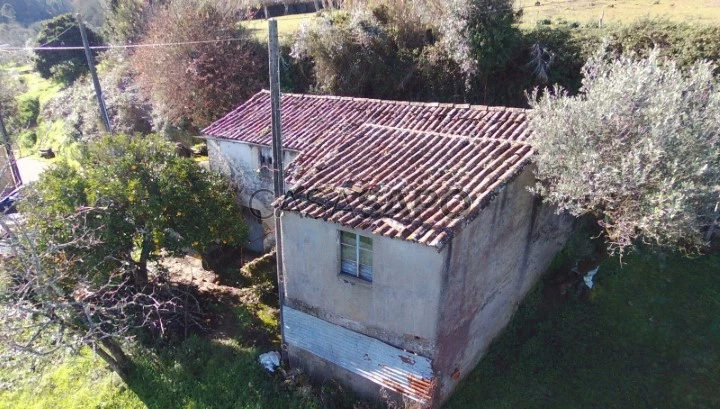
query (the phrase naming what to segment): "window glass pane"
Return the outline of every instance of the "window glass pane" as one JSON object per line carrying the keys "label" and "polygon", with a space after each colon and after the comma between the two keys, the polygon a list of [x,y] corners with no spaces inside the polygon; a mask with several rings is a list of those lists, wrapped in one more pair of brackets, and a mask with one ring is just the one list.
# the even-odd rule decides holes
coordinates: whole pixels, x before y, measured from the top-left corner
{"label": "window glass pane", "polygon": [[355,262],[351,261],[342,260],[341,265],[341,272],[355,276],[357,276],[357,265]]}
{"label": "window glass pane", "polygon": [[367,281],[372,282],[372,268],[366,266],[360,265],[359,278],[360,278]]}
{"label": "window glass pane", "polygon": [[372,249],[372,239],[368,237],[360,236],[359,235],[360,241],[360,245],[361,249],[373,250]]}
{"label": "window glass pane", "polygon": [[367,266],[371,268],[372,266],[372,252],[371,252],[361,249],[360,252],[360,259],[359,261],[361,265],[363,265]]}
{"label": "window glass pane", "polygon": [[350,245],[355,246],[356,244],[356,235],[352,233],[344,232],[345,231],[341,232],[341,242]]}
{"label": "window glass pane", "polygon": [[344,244],[341,244],[341,256],[342,260],[345,260],[354,262],[358,261],[356,259],[357,256],[356,249],[354,246],[348,246]]}

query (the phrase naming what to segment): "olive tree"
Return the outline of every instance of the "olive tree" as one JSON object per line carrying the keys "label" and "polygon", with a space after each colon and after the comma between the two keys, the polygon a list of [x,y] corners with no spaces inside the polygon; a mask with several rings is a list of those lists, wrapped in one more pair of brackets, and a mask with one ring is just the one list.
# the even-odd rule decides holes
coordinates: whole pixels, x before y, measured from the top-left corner
{"label": "olive tree", "polygon": [[647,58],[615,57],[599,52],[585,64],[583,85],[578,96],[568,96],[561,88],[532,99],[531,125],[534,131],[533,142],[538,152],[535,159],[540,184],[537,189],[546,200],[575,215],[590,214],[597,217],[605,232],[611,250],[620,252],[640,240],[663,246],[687,248],[698,248],[706,243],[717,220],[720,190],[720,82],[713,75],[713,64],[699,61],[682,70],[673,61],[661,58],[655,50]]}

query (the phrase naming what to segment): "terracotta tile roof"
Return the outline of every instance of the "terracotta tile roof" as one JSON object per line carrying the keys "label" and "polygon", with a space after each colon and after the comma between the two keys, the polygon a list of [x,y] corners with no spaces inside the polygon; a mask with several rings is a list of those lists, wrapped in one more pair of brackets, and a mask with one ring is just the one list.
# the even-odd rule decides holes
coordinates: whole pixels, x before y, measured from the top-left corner
{"label": "terracotta tile roof", "polygon": [[[275,204],[285,210],[298,212],[303,216],[330,221],[352,228],[366,230],[380,235],[413,241],[440,248],[457,232],[478,214],[504,185],[511,181],[529,162],[534,150],[528,143],[505,138],[502,134],[494,137],[479,135],[475,137],[366,125],[344,138],[339,138],[303,153],[290,165],[288,176],[293,185],[289,193]],[[511,134],[515,132],[511,126],[506,131]]]}
{"label": "terracotta tile roof", "polygon": [[[511,108],[442,104],[415,103],[336,97],[282,94],[284,146],[302,152],[287,168],[289,192],[274,203],[277,207],[309,217],[323,220],[393,238],[399,238],[441,248],[464,226],[475,218],[488,202],[528,164],[534,151],[527,142],[530,132],[527,127],[526,110]],[[263,91],[203,131],[207,136],[265,145],[271,145],[269,92]]]}
{"label": "terracotta tile roof", "polygon": [[[281,94],[283,142],[285,148],[301,151],[328,138],[339,138],[367,123],[408,129],[472,136],[502,137],[511,140],[522,140],[527,136],[523,126],[517,125],[525,119],[524,110],[519,109],[450,104],[405,102],[343,97],[290,94]],[[236,109],[203,130],[203,134],[212,137],[263,145],[271,145],[270,95],[268,91],[261,91]]]}

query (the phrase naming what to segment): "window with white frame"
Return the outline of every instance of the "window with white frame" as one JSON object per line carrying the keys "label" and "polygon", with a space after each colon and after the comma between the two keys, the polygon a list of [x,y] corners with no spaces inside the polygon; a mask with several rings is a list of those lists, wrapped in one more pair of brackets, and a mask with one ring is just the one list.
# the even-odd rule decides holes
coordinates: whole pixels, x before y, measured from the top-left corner
{"label": "window with white frame", "polygon": [[372,239],[367,237],[344,231],[340,231],[341,268],[341,273],[357,277],[365,281],[372,282],[373,274],[372,262],[373,256]]}

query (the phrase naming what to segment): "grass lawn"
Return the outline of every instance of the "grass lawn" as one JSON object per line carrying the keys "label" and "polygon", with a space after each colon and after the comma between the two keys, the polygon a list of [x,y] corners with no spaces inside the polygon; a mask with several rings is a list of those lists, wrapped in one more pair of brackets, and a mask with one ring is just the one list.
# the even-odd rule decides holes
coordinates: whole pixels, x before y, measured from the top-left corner
{"label": "grass lawn", "polygon": [[720,254],[692,259],[636,253],[625,258],[624,268],[614,259],[605,260],[596,278],[597,287],[584,297],[572,297],[560,304],[548,302],[543,286],[551,286],[549,278],[524,302],[509,327],[447,405],[447,409],[472,408],[599,408],[715,408],[720,407],[720,273]]}
{"label": "grass lawn", "polygon": [[[533,0],[515,0],[515,8],[522,8],[524,12],[521,22],[522,28],[532,28],[537,25],[539,21],[548,20],[554,25],[559,24],[576,22],[583,25],[599,23],[601,16],[605,25],[634,22],[640,19],[651,18],[659,18],[694,24],[720,24],[720,0],[541,0],[537,2]],[[295,32],[303,21],[311,22],[317,13],[309,13],[277,17],[280,38],[289,36]],[[267,20],[260,19],[242,22],[244,26],[252,31],[259,40],[267,41]]]}
{"label": "grass lawn", "polygon": [[584,24],[592,22],[597,23],[602,16],[605,24],[626,23],[645,18],[665,18],[675,21],[681,21],[693,24],[720,24],[720,1],[716,0],[554,0],[541,0],[537,2],[533,0],[516,0],[515,6],[523,9],[522,25],[526,27],[532,27],[539,21],[548,19],[555,24],[564,20],[571,23],[576,22]]}
{"label": "grass lawn", "polygon": [[[311,23],[317,14],[313,12],[314,13],[309,13],[283,16],[275,18],[278,22],[278,35],[281,41],[285,38],[292,36],[298,29],[303,22]],[[257,39],[261,41],[267,42],[268,36],[268,22],[264,19],[259,19],[255,20],[243,21],[242,25],[250,30]]]}

